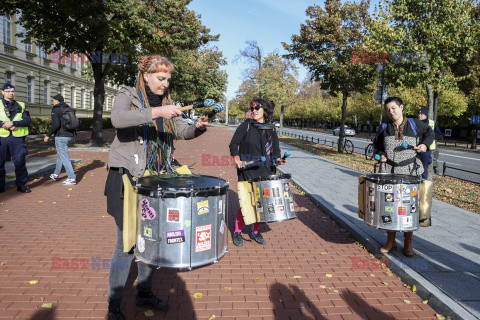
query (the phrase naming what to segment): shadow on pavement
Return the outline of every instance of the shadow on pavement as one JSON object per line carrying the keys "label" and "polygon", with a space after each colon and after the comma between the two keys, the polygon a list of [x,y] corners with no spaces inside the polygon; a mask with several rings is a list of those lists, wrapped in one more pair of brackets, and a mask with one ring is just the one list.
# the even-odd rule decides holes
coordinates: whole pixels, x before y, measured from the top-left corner
{"label": "shadow on pavement", "polygon": [[353,313],[366,320],[374,319],[377,320],[391,320],[396,319],[388,314],[381,311],[365,302],[365,300],[359,295],[353,292],[346,290],[342,290],[341,295],[343,299],[349,306],[352,309]]}
{"label": "shadow on pavement", "polygon": [[57,320],[55,307],[52,307],[52,309],[44,309],[38,310],[28,319],[31,320]]}
{"label": "shadow on pavement", "polygon": [[[270,300],[273,301],[275,316],[279,319],[285,319],[287,315],[292,319],[301,317],[301,319],[308,320],[325,320],[329,318],[324,317],[321,312],[311,301],[304,293],[304,292],[295,285],[291,285],[290,287],[280,283],[276,283],[270,287]],[[291,313],[293,309],[294,314],[280,314],[281,310],[287,310]],[[275,309],[275,305],[279,305],[279,307]],[[307,311],[311,315],[306,315]]]}

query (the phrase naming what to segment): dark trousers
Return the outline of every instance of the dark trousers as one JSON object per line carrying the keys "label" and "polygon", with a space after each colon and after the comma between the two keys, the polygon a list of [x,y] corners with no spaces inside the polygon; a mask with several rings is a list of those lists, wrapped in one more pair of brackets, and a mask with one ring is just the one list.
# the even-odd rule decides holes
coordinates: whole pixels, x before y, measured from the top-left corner
{"label": "dark trousers", "polygon": [[428,151],[424,152],[419,152],[418,154],[420,158],[424,168],[424,173],[423,171],[422,177],[423,179],[427,179],[428,173],[428,168],[431,163],[432,165],[432,162],[431,151]]}
{"label": "dark trousers", "polygon": [[7,154],[9,152],[15,167],[15,171],[16,179],[15,183],[17,186],[21,186],[25,185],[28,180],[28,174],[26,166],[27,147],[24,141],[24,137],[15,137],[12,135],[6,138],[0,138],[0,189],[5,189],[5,178],[6,174],[5,165]]}

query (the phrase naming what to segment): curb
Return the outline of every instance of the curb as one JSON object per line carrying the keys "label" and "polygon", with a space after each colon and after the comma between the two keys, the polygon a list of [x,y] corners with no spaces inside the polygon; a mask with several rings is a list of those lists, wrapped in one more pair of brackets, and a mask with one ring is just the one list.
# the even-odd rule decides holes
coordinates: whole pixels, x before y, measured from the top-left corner
{"label": "curb", "polygon": [[[411,268],[403,268],[404,262],[394,255],[388,254],[383,255],[379,251],[381,244],[367,234],[350,221],[343,213],[337,210],[320,198],[316,196],[314,191],[303,185],[301,182],[297,181],[292,177],[294,184],[315,204],[323,210],[337,223],[343,228],[350,232],[355,239],[364,245],[367,250],[377,256],[386,256],[389,260],[391,264],[389,267],[395,275],[397,275],[404,283],[413,284],[417,287],[416,294],[423,299],[428,299],[428,304],[438,312],[445,316],[449,316],[453,320],[478,320],[480,318],[476,317],[466,309],[418,273]],[[278,168],[280,172],[285,173],[282,169]]]}

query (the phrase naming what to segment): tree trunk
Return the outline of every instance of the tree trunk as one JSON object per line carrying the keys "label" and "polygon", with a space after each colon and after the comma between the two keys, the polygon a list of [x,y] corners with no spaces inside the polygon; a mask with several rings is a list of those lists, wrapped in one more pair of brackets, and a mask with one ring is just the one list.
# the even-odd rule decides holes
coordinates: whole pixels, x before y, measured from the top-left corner
{"label": "tree trunk", "polygon": [[280,123],[279,135],[283,135],[283,124],[284,110],[285,106],[283,105],[281,105]]}
{"label": "tree trunk", "polygon": [[102,54],[99,59],[101,60],[91,64],[92,66],[95,84],[94,91],[94,107],[93,118],[92,131],[90,145],[95,146],[103,146],[103,121],[102,123],[103,115],[103,111],[105,96],[105,77],[106,71],[109,65],[107,64],[103,70],[102,58]]}
{"label": "tree trunk", "polygon": [[434,106],[433,108],[434,102],[434,98],[433,89],[431,84],[426,84],[426,89],[428,101],[429,117],[431,120],[432,118],[433,114],[434,110],[433,112]]}
{"label": "tree trunk", "polygon": [[344,153],[344,148],[345,134],[344,127],[346,122],[347,110],[347,104],[348,92],[345,88],[342,93],[343,94],[342,105],[342,117],[340,127],[339,137],[338,144],[338,152],[340,153]]}

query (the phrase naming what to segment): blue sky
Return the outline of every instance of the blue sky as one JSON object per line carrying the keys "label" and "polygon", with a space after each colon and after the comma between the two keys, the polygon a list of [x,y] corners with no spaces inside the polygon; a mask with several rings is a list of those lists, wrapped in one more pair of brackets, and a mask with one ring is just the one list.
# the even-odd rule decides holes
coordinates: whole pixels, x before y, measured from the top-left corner
{"label": "blue sky", "polygon": [[[280,54],[286,53],[281,42],[291,43],[291,35],[299,33],[300,26],[306,19],[305,10],[310,6],[316,4],[323,4],[323,1],[303,0],[194,0],[187,6],[201,16],[202,24],[211,29],[211,34],[220,34],[220,40],[214,44],[221,50],[228,63],[224,68],[228,75],[228,81],[227,98],[231,100],[242,81],[242,73],[249,65],[241,62],[233,63],[234,58],[240,50],[246,47],[245,40],[256,40],[266,54],[278,49]],[[300,67],[299,80],[302,81],[306,76],[306,68]]]}

